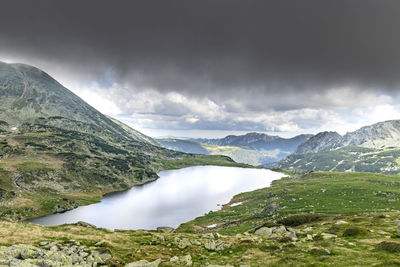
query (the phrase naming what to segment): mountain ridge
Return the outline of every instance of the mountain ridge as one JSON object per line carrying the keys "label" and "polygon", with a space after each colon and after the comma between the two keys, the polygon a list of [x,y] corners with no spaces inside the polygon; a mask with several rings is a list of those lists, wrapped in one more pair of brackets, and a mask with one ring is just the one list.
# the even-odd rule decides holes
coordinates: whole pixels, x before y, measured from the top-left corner
{"label": "mountain ridge", "polygon": [[342,136],[336,132],[321,132],[312,137],[298,147],[294,153],[298,154],[314,153],[321,152],[341,148],[348,146],[358,146],[367,148],[382,149],[390,147],[400,147],[400,120],[388,120],[361,127],[353,132],[348,132]]}

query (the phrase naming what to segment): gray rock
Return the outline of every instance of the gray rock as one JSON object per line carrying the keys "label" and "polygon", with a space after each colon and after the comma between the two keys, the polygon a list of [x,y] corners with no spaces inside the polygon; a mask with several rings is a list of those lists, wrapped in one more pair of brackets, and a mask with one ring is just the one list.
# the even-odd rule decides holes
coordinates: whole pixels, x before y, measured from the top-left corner
{"label": "gray rock", "polygon": [[207,250],[214,251],[219,251],[224,250],[230,247],[230,244],[228,244],[220,240],[209,239],[205,241],[204,246]]}
{"label": "gray rock", "polygon": [[94,246],[102,246],[102,245],[107,243],[106,240],[102,240],[96,243],[95,244]]}
{"label": "gray rock", "polygon": [[327,233],[323,233],[321,234],[323,238],[324,239],[328,239],[335,238],[338,236],[336,235]]}
{"label": "gray rock", "polygon": [[179,257],[177,256],[173,256],[170,260],[170,262],[179,262]]}
{"label": "gray rock", "polygon": [[158,259],[152,262],[148,262],[147,260],[142,260],[130,263],[125,265],[125,267],[158,267],[159,265],[162,261],[161,259]]}
{"label": "gray rock", "polygon": [[258,230],[256,230],[254,234],[262,236],[269,237],[272,235],[272,228],[264,227],[259,228]]}
{"label": "gray rock", "polygon": [[270,204],[265,207],[264,208],[262,211],[264,213],[274,213],[282,208],[277,204],[275,203],[272,203]]}
{"label": "gray rock", "polygon": [[186,255],[182,257],[181,256],[180,262],[182,263],[186,266],[192,266],[192,264],[193,264],[191,255]]}

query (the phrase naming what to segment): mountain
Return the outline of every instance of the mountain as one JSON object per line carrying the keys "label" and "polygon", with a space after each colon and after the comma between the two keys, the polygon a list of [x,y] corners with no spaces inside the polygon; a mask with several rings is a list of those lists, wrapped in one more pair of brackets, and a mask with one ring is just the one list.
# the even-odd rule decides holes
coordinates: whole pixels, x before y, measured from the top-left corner
{"label": "mountain", "polygon": [[158,178],[157,172],[161,170],[196,165],[238,165],[228,157],[186,154],[162,148],[155,140],[114,119],[107,117],[96,110],[44,72],[34,67],[22,64],[8,64],[0,62],[0,217],[18,220],[49,213],[58,212],[81,205],[99,201],[103,193],[128,189],[136,184],[141,184]]}
{"label": "mountain", "polygon": [[172,150],[188,153],[201,154],[207,155],[210,154],[210,151],[203,147],[202,144],[193,141],[187,140],[176,139],[170,138],[165,138],[161,139],[157,139],[156,141],[165,147]]}
{"label": "mountain", "polygon": [[393,174],[400,173],[400,120],[393,120],[376,123],[372,125],[363,127],[353,132],[349,132],[342,136],[335,132],[323,132],[316,135],[298,147],[294,154],[290,155],[275,165],[275,167],[287,169],[319,170],[334,171],[347,171],[370,172]]}
{"label": "mountain", "polygon": [[372,125],[363,127],[353,132],[350,132],[343,136],[341,143],[341,147],[348,146],[359,146],[371,148],[379,148],[396,147],[400,147],[400,120],[391,120],[377,123]]}
{"label": "mountain", "polygon": [[298,146],[294,153],[297,154],[312,153],[329,150],[333,149],[339,145],[342,139],[342,136],[336,132],[321,132],[306,141]]}
{"label": "mountain", "polygon": [[288,139],[277,136],[272,136],[260,133],[247,133],[249,134],[237,136],[230,135],[220,139],[194,139],[186,140],[166,138],[156,140],[165,147],[176,151],[199,154],[222,155],[228,156],[237,162],[249,164],[255,166],[265,166],[278,161],[291,153],[302,143],[313,135],[301,135]]}
{"label": "mountain", "polygon": [[190,139],[193,141],[200,143],[222,146],[235,146],[244,147],[257,150],[268,150],[279,149],[286,152],[290,152],[295,150],[299,145],[309,139],[312,135],[305,134],[296,136],[292,138],[284,138],[277,136],[271,136],[266,134],[253,132],[243,135],[235,136],[237,135],[230,135],[225,137],[221,139]]}

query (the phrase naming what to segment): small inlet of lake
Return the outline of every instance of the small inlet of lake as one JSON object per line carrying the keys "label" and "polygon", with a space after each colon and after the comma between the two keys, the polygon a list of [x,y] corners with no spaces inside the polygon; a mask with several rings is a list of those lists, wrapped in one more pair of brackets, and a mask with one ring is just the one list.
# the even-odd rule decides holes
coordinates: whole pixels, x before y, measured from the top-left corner
{"label": "small inlet of lake", "polygon": [[100,203],[84,206],[62,213],[45,216],[29,220],[33,223],[43,225],[57,225],[82,221],[93,224],[99,227],[110,229],[154,229],[159,226],[167,226],[176,227],[185,222],[189,221],[210,211],[218,210],[221,204],[228,203],[233,196],[237,194],[269,186],[272,181],[282,178],[284,174],[265,169],[209,166],[198,166],[175,170],[163,171],[159,173],[160,178],[153,182],[134,187],[127,191],[110,194],[105,196]]}

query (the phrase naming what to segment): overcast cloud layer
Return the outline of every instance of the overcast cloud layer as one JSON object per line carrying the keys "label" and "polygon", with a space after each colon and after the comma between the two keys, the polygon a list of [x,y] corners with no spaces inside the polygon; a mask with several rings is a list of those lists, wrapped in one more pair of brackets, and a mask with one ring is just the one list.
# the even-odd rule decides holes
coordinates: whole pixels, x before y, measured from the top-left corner
{"label": "overcast cloud layer", "polygon": [[337,130],[343,133],[363,125],[387,119],[400,119],[399,96],[400,74],[400,0],[295,1],[237,1],[233,0],[191,1],[62,1],[27,1],[11,0],[2,2],[0,8],[0,60],[24,62],[42,68],[102,112],[115,116],[146,132],[156,135],[167,129],[180,131],[201,130],[282,132],[292,134],[325,130]]}

